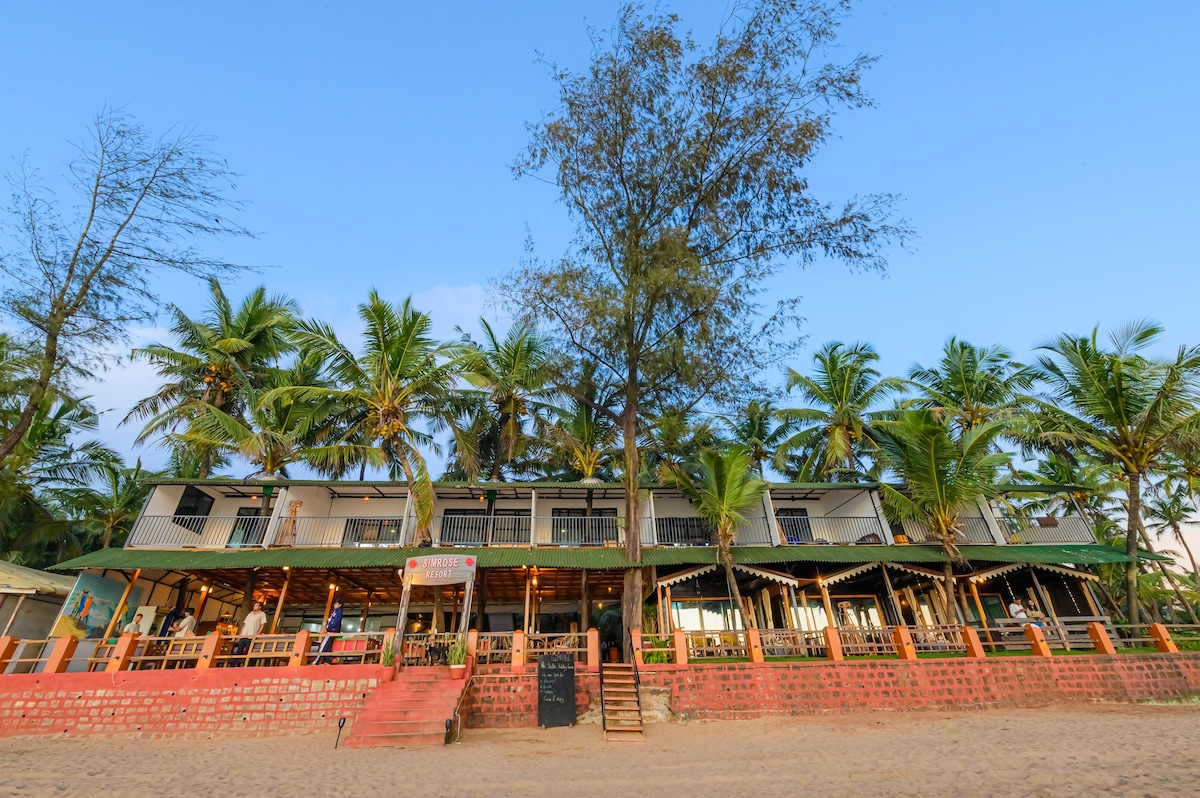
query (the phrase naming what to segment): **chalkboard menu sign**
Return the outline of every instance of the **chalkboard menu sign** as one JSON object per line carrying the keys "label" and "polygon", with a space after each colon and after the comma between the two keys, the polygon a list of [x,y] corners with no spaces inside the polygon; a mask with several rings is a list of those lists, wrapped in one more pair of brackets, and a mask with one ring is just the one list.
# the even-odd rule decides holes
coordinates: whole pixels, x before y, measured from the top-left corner
{"label": "chalkboard menu sign", "polygon": [[538,658],[538,725],[544,727],[575,725],[576,719],[575,662],[573,652],[563,653],[543,653]]}

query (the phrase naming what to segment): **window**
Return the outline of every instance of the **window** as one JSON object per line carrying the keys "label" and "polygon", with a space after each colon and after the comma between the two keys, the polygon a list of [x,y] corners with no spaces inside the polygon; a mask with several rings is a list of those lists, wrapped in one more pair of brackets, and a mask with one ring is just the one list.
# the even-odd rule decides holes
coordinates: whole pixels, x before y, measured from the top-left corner
{"label": "window", "polygon": [[190,485],[185,487],[184,491],[175,511],[174,523],[184,527],[197,534],[201,533],[215,501],[213,497],[196,487]]}

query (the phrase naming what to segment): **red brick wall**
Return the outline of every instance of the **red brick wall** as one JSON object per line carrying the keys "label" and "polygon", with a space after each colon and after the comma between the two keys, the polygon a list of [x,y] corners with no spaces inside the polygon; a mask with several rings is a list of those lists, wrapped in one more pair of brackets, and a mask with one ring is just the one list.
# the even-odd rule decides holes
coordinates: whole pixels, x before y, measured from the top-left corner
{"label": "red brick wall", "polygon": [[59,734],[92,734],[195,738],[215,736],[258,736],[311,732],[336,726],[339,716],[352,722],[366,695],[381,681],[391,679],[391,669],[373,665],[345,665],[324,667],[138,671],[115,673],[0,675],[0,737]]}
{"label": "red brick wall", "polygon": [[[537,726],[537,685],[536,666],[529,666],[525,674],[513,674],[507,665],[499,666],[478,666],[469,687],[460,713],[467,728],[516,728]],[[576,707],[579,714],[585,712],[595,695],[598,700],[599,686],[598,675],[576,672]]]}
{"label": "red brick wall", "polygon": [[[1109,657],[1088,655],[1046,658],[1022,657],[828,663],[741,663],[644,666],[641,670],[642,687],[666,691],[670,711],[689,717],[731,719],[867,710],[958,709],[1036,707],[1055,703],[1092,702],[1174,701],[1200,697],[1200,654],[1150,654]],[[526,674],[512,675],[502,668],[486,670],[469,686],[463,718],[469,728],[536,727],[536,671],[532,666]],[[581,713],[600,691],[596,675],[577,675],[578,707]]]}

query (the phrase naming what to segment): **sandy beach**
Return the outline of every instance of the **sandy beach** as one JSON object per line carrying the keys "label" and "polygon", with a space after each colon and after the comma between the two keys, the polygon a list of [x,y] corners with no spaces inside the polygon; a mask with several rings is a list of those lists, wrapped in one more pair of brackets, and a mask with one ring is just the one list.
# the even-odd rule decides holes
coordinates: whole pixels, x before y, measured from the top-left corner
{"label": "sandy beach", "polygon": [[726,796],[826,795],[921,796],[1196,795],[1200,790],[1200,707],[1096,706],[1032,710],[851,715],[649,725],[645,743],[604,743],[597,725],[541,730],[468,731],[461,744],[437,749],[333,750],[334,734],[239,740],[177,741],[34,738],[0,741],[0,796],[72,796],[113,794],[127,796],[269,795],[274,796],[486,796],[531,795],[547,791],[566,796]]}

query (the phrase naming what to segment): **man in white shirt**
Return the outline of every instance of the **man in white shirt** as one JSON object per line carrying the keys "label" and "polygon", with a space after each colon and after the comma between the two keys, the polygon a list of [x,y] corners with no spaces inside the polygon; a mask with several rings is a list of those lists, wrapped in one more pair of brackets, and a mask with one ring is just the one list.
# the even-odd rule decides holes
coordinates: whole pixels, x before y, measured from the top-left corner
{"label": "man in white shirt", "polygon": [[252,637],[261,634],[267,622],[267,617],[263,611],[261,602],[254,602],[252,610],[243,621],[240,632],[241,637],[235,644],[233,651],[234,655],[246,655],[249,651]]}
{"label": "man in white shirt", "polygon": [[1027,618],[1028,614],[1024,606],[1020,597],[1015,597],[1008,608],[1010,616],[1014,618]]}
{"label": "man in white shirt", "polygon": [[170,630],[176,638],[182,637],[195,636],[196,621],[193,608],[188,608],[184,610],[184,617],[173,624],[170,628]]}
{"label": "man in white shirt", "polygon": [[143,617],[140,613],[135,615],[132,621],[124,626],[123,633],[132,633],[140,636],[142,633],[142,627]]}

